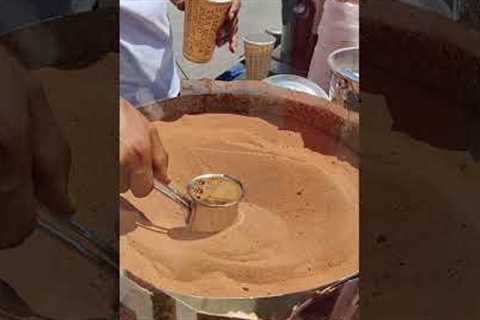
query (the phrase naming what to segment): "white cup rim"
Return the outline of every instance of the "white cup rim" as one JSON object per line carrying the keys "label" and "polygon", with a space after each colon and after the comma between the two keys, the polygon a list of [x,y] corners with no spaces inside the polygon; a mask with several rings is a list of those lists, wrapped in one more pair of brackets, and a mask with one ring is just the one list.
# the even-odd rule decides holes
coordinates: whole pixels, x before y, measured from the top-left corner
{"label": "white cup rim", "polygon": [[208,2],[218,4],[223,4],[230,3],[233,1],[231,0],[208,0]]}
{"label": "white cup rim", "polygon": [[258,33],[254,34],[249,34],[242,37],[242,39],[245,43],[257,45],[271,45],[275,43],[276,41],[275,37],[272,36],[266,33]]}

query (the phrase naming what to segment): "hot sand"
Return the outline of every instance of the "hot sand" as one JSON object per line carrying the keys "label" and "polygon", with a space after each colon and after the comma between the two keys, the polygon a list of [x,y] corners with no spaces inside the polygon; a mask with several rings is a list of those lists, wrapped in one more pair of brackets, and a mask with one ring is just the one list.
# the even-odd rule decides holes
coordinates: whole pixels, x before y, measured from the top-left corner
{"label": "hot sand", "polygon": [[[314,288],[355,272],[358,268],[358,170],[346,162],[339,161],[335,156],[318,153],[304,147],[302,135],[293,131],[283,130],[261,119],[235,115],[208,114],[183,117],[177,121],[156,123],[170,158],[169,176],[180,190],[192,177],[208,172],[229,174],[240,179],[245,186],[246,196],[240,206],[238,219],[232,226],[212,236],[204,237],[193,235],[184,229],[184,213],[182,208],[154,191],[147,198],[137,199],[126,193],[120,209],[121,265],[135,276],[159,288],[203,296],[255,296],[272,295]],[[321,132],[311,132],[317,135],[319,142],[327,140]]]}
{"label": "hot sand", "polygon": [[[76,199],[78,210],[75,216],[76,220],[100,233],[105,239],[112,240],[116,239],[116,190],[112,188],[111,182],[118,172],[111,164],[117,161],[112,118],[112,106],[116,105],[116,98],[110,94],[117,86],[117,58],[112,54],[90,66],[79,70],[60,70],[45,68],[35,71],[35,75],[44,85],[47,97],[57,119],[71,146],[72,152],[72,162],[70,191]],[[59,241],[50,237],[42,231],[36,231],[24,244],[14,249],[0,251],[0,278],[14,288],[30,307],[43,316],[61,320],[109,318],[113,317],[118,299],[117,278],[114,273],[101,269]],[[92,127],[104,128],[92,131]],[[108,132],[109,125],[112,131]]]}

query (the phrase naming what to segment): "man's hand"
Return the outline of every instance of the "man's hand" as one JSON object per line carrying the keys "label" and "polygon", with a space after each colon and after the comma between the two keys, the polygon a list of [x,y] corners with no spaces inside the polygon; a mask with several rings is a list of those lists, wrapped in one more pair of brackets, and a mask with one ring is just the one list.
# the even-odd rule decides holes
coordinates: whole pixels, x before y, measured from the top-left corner
{"label": "man's hand", "polygon": [[155,127],[138,111],[126,101],[121,98],[120,105],[120,177],[120,192],[125,192],[130,189],[136,197],[145,197],[150,193],[153,187],[153,179],[155,178],[161,182],[168,183],[167,173],[168,163],[168,156],[164,149],[157,131]]}
{"label": "man's hand", "polygon": [[170,0],[179,10],[184,11],[185,9],[185,0]]}
{"label": "man's hand", "polygon": [[12,247],[20,244],[33,230],[36,224],[36,213],[38,201],[43,204],[56,214],[68,216],[74,213],[74,208],[68,196],[67,189],[71,159],[68,145],[57,125],[40,84],[31,78],[23,66],[4,48],[0,46],[0,86],[2,90],[0,106],[0,205],[0,249]]}
{"label": "man's hand", "polygon": [[241,6],[241,0],[232,0],[232,4],[229,10],[228,15],[224,24],[220,29],[217,36],[217,46],[222,46],[228,42],[229,44],[229,48],[230,52],[235,53],[236,49],[238,45],[238,23],[239,21],[238,16]]}
{"label": "man's hand", "polygon": [[[228,12],[228,14],[224,24],[218,31],[216,43],[220,47],[224,45],[228,42],[229,44],[229,50],[233,53],[235,52],[238,45],[238,16],[241,6],[241,0],[232,0],[232,4]],[[172,3],[181,11],[185,10],[185,0],[171,0]]]}

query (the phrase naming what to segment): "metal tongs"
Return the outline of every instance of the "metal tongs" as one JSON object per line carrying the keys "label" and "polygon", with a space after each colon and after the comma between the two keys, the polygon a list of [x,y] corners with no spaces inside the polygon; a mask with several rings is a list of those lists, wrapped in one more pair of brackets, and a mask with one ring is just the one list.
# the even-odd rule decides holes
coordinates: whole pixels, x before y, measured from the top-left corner
{"label": "metal tongs", "polygon": [[193,203],[192,199],[186,196],[177,190],[173,186],[164,184],[154,179],[154,189],[160,192],[164,195],[180,205],[186,209],[187,213],[185,218],[186,224],[189,224],[191,217],[193,209]]}
{"label": "metal tongs", "polygon": [[58,218],[51,213],[43,205],[38,205],[38,225],[41,230],[45,231],[48,235],[60,240],[65,244],[98,265],[112,268],[117,271],[119,270],[119,257],[118,250],[108,243],[100,238],[94,231],[76,222],[72,219],[64,219]]}

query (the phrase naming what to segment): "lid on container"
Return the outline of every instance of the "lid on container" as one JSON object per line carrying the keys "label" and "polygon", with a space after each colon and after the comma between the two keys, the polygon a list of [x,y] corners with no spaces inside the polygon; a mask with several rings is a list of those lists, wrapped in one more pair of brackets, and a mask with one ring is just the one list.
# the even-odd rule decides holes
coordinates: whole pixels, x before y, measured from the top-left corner
{"label": "lid on container", "polygon": [[258,33],[254,34],[249,34],[243,37],[243,41],[250,44],[259,45],[267,45],[274,44],[276,40],[274,37],[268,34],[264,33]]}
{"label": "lid on container", "polygon": [[269,77],[263,80],[265,82],[275,86],[293,90],[317,96],[322,98],[329,99],[327,93],[320,87],[315,83],[308,79],[296,75],[284,74]]}

